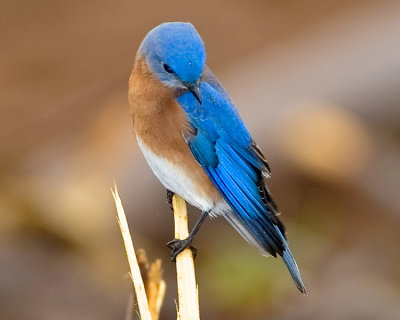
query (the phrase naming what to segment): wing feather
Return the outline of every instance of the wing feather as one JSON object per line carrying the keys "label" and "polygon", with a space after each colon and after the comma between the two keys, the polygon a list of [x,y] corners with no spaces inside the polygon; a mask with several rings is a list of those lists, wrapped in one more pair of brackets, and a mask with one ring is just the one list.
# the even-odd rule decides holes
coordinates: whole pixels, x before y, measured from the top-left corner
{"label": "wing feather", "polygon": [[266,188],[260,188],[260,182],[263,186],[262,172],[265,168],[265,159],[260,157],[260,152],[255,151],[253,141],[233,104],[222,95],[212,86],[207,83],[201,83],[200,90],[203,101],[201,106],[189,92],[183,95],[177,99],[187,114],[190,123],[194,128],[195,133],[186,140],[195,158],[199,162],[238,218],[237,219],[254,239],[262,248],[274,256],[283,252],[283,244],[280,236],[276,231],[275,226],[283,229],[283,225],[278,221],[273,212],[269,211],[267,205],[268,197],[264,195]]}
{"label": "wing feather", "polygon": [[207,68],[204,73],[203,80],[200,85],[200,92],[202,99],[201,105],[190,92],[179,96],[178,101],[186,113],[189,123],[193,128],[190,135],[185,138],[195,158],[203,168],[232,210],[226,213],[225,217],[246,240],[255,246],[264,254],[268,253],[276,257],[278,253],[283,259],[300,291],[306,293],[299,271],[285,239],[285,229],[278,217],[279,211],[263,179],[270,176],[270,168],[261,151],[255,143],[244,125],[233,103],[214,75]]}

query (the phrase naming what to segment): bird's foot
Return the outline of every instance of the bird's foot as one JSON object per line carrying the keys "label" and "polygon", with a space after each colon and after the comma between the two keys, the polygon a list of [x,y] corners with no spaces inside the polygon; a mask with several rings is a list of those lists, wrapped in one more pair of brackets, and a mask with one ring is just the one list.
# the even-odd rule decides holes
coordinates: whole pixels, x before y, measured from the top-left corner
{"label": "bird's foot", "polygon": [[170,206],[171,210],[173,210],[173,197],[175,193],[167,189],[167,200]]}
{"label": "bird's foot", "polygon": [[177,257],[181,252],[187,248],[189,248],[192,252],[193,258],[195,258],[197,254],[197,250],[195,247],[191,246],[192,239],[188,238],[182,240],[178,239],[174,239],[170,241],[166,244],[172,251],[171,252],[171,261],[175,262]]}

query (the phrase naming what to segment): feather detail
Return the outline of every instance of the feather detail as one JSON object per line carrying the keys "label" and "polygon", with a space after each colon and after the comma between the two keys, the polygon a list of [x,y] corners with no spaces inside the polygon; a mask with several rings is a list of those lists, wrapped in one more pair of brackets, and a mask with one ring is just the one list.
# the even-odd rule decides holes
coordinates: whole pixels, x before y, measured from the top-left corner
{"label": "feather detail", "polygon": [[263,255],[282,256],[289,271],[299,289],[305,292],[297,266],[286,242],[284,226],[278,217],[279,211],[265,184],[264,177],[269,177],[270,169],[260,149],[253,140],[244,125],[236,109],[223,88],[212,74],[206,69],[203,81],[210,81],[200,83],[201,104],[190,94],[184,94],[177,99],[186,114],[189,122],[196,134],[185,138],[195,158],[205,171],[232,210],[226,212],[224,216],[243,237],[261,251]]}

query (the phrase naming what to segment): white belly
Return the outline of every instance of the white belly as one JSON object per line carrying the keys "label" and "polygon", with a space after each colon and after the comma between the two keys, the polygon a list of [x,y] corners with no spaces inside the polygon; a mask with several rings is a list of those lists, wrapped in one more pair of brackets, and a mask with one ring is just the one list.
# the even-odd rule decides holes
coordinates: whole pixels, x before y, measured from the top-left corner
{"label": "white belly", "polygon": [[139,137],[137,137],[138,144],[144,156],[153,172],[165,188],[179,195],[189,203],[203,211],[208,211],[213,209],[215,205],[212,199],[209,199],[201,195],[198,188],[188,174],[178,166],[155,154],[147,147]]}

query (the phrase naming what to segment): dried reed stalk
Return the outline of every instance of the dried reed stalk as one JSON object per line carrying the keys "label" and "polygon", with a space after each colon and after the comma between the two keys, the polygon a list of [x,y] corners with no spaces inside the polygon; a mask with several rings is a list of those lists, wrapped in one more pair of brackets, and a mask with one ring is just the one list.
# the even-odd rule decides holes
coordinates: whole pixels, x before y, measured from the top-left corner
{"label": "dried reed stalk", "polygon": [[[178,255],[176,259],[178,294],[178,320],[200,320],[198,288],[196,282],[195,275],[194,260],[192,252],[190,249],[186,249]],[[173,200],[173,204],[175,228],[175,239],[185,239],[189,236],[187,212],[185,200],[174,194]]]}
{"label": "dried reed stalk", "polygon": [[[127,221],[118,191],[116,185],[112,191],[118,214],[118,221],[123,239],[131,272],[130,274],[133,282],[139,309],[140,318],[144,320],[157,320],[163,301],[165,295],[166,285],[162,277],[161,260],[157,260],[149,266],[144,250],[139,250],[137,259]],[[178,292],[178,320],[200,320],[198,290],[195,278],[194,260],[191,249],[186,249],[178,255],[176,261]],[[173,204],[175,228],[175,239],[185,239],[189,236],[186,203],[181,197],[174,195],[173,200]],[[142,273],[146,275],[145,280],[143,282]]]}
{"label": "dried reed stalk", "polygon": [[137,252],[137,257],[142,276],[144,280],[145,289],[148,300],[152,320],[158,320],[162,304],[165,296],[166,288],[166,284],[162,277],[163,272],[161,259],[157,259],[153,262],[149,264],[146,253],[144,249],[139,249]]}
{"label": "dried reed stalk", "polygon": [[130,268],[131,276],[135,290],[136,295],[141,319],[146,320],[152,320],[148,302],[142,277],[141,276],[139,265],[136,256],[129,228],[122,204],[118,192],[116,185],[114,185],[114,190],[111,190],[113,195],[117,210],[118,215],[117,217],[124,243],[129,264]]}

